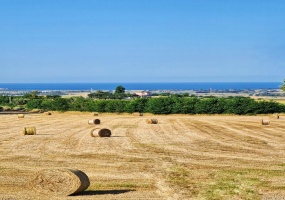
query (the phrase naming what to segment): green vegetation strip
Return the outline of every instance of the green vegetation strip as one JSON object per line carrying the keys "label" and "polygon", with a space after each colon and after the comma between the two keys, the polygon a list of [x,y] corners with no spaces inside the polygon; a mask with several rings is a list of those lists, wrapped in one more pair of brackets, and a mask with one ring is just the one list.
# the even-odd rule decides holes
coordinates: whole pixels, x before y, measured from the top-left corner
{"label": "green vegetation strip", "polygon": [[191,97],[187,97],[183,96],[179,97],[175,96],[159,98],[149,98],[119,99],[99,99],[78,97],[64,98],[59,97],[35,96],[15,96],[11,97],[5,96],[0,96],[0,111],[4,111],[16,109],[21,109],[31,110],[35,109],[57,111],[77,111],[92,112],[125,113],[132,113],[137,112],[142,113],[165,114],[227,114],[250,115],[261,114],[280,113],[285,112],[285,104],[279,103],[274,101],[260,100],[255,100],[248,97],[231,97],[225,98],[209,97],[205,98]]}

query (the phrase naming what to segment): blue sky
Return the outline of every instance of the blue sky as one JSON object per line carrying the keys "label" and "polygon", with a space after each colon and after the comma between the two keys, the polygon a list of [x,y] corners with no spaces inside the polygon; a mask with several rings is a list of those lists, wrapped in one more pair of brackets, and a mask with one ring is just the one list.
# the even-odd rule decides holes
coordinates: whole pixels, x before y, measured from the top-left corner
{"label": "blue sky", "polygon": [[0,83],[28,83],[41,82],[46,83],[69,82],[217,82],[281,82],[285,77],[285,0],[134,0],[0,0]]}

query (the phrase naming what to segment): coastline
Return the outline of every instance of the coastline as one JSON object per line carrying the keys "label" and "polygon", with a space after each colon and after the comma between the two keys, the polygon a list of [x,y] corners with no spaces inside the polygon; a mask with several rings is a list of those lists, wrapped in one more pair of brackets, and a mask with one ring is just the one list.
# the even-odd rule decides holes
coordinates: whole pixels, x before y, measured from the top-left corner
{"label": "coastline", "polygon": [[0,96],[21,96],[31,92],[32,91],[38,91],[38,95],[42,96],[51,95],[57,95],[64,98],[77,97],[82,97],[87,98],[88,94],[96,92],[100,90],[106,92],[114,92],[116,87],[120,85],[124,87],[126,93],[132,94],[146,92],[150,94],[150,96],[159,96],[165,94],[182,94],[186,93],[190,96],[204,97],[207,96],[223,97],[238,96],[249,97],[257,99],[285,100],[285,92],[281,91],[280,87],[281,83],[277,82],[204,82],[187,82],[175,83],[170,82],[166,83],[0,83]]}
{"label": "coastline", "polygon": [[[285,100],[285,93],[280,89],[259,89],[229,90],[215,90],[211,89],[209,90],[126,90],[126,93],[132,94],[144,91],[148,91],[152,94],[164,94],[162,93],[179,94],[188,93],[190,97],[192,95],[200,97],[210,96],[221,97],[237,96],[250,97],[256,99],[264,99],[281,100]],[[82,97],[87,98],[89,93],[99,91],[97,90],[90,91],[88,90],[45,90],[41,91],[38,91],[40,96],[53,95],[58,95],[64,98],[77,97]],[[21,96],[30,92],[26,90],[19,90],[11,91],[1,90],[0,95],[7,96]],[[114,92],[114,90],[101,90],[104,91]]]}

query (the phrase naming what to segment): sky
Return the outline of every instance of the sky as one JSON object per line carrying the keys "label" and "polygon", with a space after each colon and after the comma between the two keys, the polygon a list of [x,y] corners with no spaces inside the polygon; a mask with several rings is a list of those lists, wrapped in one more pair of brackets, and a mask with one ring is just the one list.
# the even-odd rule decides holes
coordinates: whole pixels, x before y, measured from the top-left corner
{"label": "sky", "polygon": [[78,83],[131,82],[282,82],[285,77],[285,0],[134,0],[0,0],[0,83]]}

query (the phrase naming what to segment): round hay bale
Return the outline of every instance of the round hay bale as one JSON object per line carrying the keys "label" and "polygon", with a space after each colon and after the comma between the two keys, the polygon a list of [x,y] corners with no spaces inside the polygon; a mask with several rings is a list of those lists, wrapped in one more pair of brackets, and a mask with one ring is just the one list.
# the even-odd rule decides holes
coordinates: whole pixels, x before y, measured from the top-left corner
{"label": "round hay bale", "polygon": [[158,122],[158,120],[156,119],[147,119],[147,123],[150,124],[157,124]]}
{"label": "round hay bale", "polygon": [[270,117],[268,118],[273,119],[279,119],[281,117],[277,114],[273,114],[268,116]]}
{"label": "round hay bale", "polygon": [[262,119],[261,122],[262,125],[269,125],[270,123],[270,121],[265,119]]}
{"label": "round hay bale", "polygon": [[24,136],[25,135],[36,135],[36,128],[34,127],[24,127],[22,132]]}
{"label": "round hay bale", "polygon": [[91,135],[92,137],[96,137],[97,134],[99,137],[109,137],[111,136],[111,132],[110,130],[106,128],[101,128],[103,129],[99,128],[94,128],[96,129],[91,130]]}
{"label": "round hay bale", "polygon": [[100,119],[90,119],[88,122],[88,124],[100,124]]}
{"label": "round hay bale", "polygon": [[18,118],[24,118],[25,115],[23,114],[18,114]]}
{"label": "round hay bale", "polygon": [[98,116],[100,114],[98,112],[94,112],[93,115],[94,116]]}
{"label": "round hay bale", "polygon": [[28,184],[28,187],[40,193],[47,194],[58,195],[62,195],[66,196],[74,194],[81,192],[85,190],[89,187],[90,183],[88,176],[83,172],[79,170],[73,169],[45,169],[40,171],[32,178]]}
{"label": "round hay bale", "polygon": [[33,109],[29,112],[34,113],[39,113],[43,111],[40,109]]}
{"label": "round hay bale", "polygon": [[134,116],[143,116],[143,113],[135,112],[131,114]]}
{"label": "round hay bale", "polygon": [[45,112],[42,114],[47,115],[51,115],[51,112]]}
{"label": "round hay bale", "polygon": [[274,116],[275,119],[279,119],[281,117],[277,114],[275,115]]}

